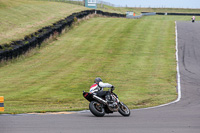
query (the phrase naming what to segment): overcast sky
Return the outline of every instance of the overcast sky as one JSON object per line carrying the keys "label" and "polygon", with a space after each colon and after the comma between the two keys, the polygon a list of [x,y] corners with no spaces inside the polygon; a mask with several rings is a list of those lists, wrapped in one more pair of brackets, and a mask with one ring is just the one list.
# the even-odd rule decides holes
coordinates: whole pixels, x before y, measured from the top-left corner
{"label": "overcast sky", "polygon": [[115,4],[117,6],[125,6],[127,5],[129,7],[162,7],[179,8],[200,8],[200,0],[104,0],[102,1],[109,2],[112,4]]}

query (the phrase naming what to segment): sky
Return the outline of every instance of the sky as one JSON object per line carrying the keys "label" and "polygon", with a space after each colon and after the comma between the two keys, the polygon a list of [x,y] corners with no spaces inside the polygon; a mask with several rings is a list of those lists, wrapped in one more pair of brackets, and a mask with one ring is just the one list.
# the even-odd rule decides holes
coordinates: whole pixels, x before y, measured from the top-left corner
{"label": "sky", "polygon": [[158,8],[156,7],[165,8],[200,8],[200,0],[101,0],[107,2],[108,2],[117,6],[121,6],[125,7],[123,6],[134,7],[148,7],[155,8],[153,7]]}

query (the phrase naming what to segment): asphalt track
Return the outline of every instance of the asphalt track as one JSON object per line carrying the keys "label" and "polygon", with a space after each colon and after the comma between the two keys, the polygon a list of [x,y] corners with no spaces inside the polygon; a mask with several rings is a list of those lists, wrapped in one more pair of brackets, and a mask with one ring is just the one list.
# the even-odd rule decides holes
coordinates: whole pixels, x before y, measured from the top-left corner
{"label": "asphalt track", "polygon": [[130,117],[123,117],[118,113],[111,114],[101,118],[94,117],[90,112],[81,112],[70,114],[47,114],[43,115],[33,114],[5,115],[0,115],[0,133],[200,133],[200,29],[200,23],[182,22],[177,22],[178,36],[178,53],[180,77],[181,89],[181,97],[174,103],[164,106],[153,108],[148,109],[132,110]]}

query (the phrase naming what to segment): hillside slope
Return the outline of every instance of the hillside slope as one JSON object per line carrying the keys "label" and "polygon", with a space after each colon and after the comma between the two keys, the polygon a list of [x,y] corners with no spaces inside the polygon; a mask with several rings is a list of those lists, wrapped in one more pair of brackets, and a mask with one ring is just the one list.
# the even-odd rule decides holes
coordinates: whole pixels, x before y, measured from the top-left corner
{"label": "hillside slope", "polygon": [[80,11],[88,9],[82,6],[75,5],[66,3],[56,2],[41,1],[27,0],[0,0],[0,44],[7,43],[14,40],[21,39],[26,35],[30,34],[45,26],[50,25],[54,22],[55,22],[61,19],[70,15],[75,12],[80,12]]}

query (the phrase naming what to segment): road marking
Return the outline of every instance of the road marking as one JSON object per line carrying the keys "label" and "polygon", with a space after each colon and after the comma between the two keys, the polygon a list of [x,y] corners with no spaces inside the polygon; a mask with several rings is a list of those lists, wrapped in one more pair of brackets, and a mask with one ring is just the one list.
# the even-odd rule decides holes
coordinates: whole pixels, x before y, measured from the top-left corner
{"label": "road marking", "polygon": [[176,39],[176,54],[177,68],[177,81],[178,89],[177,87],[178,91],[178,97],[176,101],[174,102],[176,102],[180,101],[181,97],[181,90],[180,77],[179,64],[178,51],[178,36],[177,27],[177,23],[175,20],[175,25]]}

